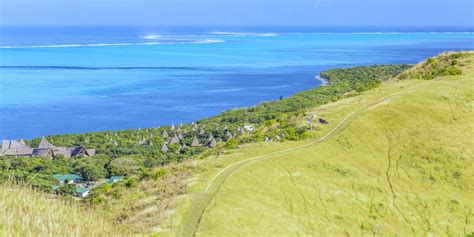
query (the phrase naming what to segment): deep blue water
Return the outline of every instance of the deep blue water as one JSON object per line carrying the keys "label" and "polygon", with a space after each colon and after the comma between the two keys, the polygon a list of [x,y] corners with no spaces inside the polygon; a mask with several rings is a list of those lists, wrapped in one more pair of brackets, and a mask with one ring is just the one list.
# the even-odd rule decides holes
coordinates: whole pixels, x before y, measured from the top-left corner
{"label": "deep blue water", "polygon": [[332,68],[362,65],[399,63],[417,63],[425,58],[449,50],[474,50],[474,35],[471,28],[417,28],[407,29],[276,27],[215,27],[211,28],[185,27],[146,27],[140,28],[116,27],[2,27],[0,34],[0,139],[32,138],[44,135],[139,128],[190,122],[217,114],[227,109],[254,105],[261,102],[289,96],[297,92],[320,86],[321,82],[315,79],[320,71]]}

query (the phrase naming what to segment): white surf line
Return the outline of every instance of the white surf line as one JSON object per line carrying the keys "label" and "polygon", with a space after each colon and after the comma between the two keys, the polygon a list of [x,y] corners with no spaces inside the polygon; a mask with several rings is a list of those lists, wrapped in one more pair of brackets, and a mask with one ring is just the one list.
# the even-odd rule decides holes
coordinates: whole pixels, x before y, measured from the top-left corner
{"label": "white surf line", "polygon": [[375,102],[371,102],[363,106],[357,110],[352,112],[341,121],[328,133],[324,136],[316,140],[306,144],[296,147],[288,149],[270,153],[243,160],[228,166],[223,169],[214,176],[209,183],[204,191],[207,192],[210,188],[215,180],[224,172],[228,169],[234,166],[238,165],[242,163],[264,158],[268,156],[289,152],[307,147],[324,140],[331,135],[340,127],[350,118],[356,113],[360,111],[373,104],[377,104],[391,97],[397,96],[397,95],[405,93],[422,85],[424,85],[427,83],[422,83],[417,85],[396,93],[391,94],[382,98]]}

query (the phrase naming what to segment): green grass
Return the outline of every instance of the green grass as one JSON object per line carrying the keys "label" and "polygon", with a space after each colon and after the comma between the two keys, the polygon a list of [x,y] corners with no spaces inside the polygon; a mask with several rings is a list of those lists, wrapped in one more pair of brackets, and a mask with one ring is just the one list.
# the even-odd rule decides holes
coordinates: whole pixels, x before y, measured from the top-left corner
{"label": "green grass", "polygon": [[[419,80],[391,81],[360,96],[350,98],[309,111],[308,114],[316,113],[331,121],[330,126],[321,128],[312,134],[312,138],[298,142],[272,143],[259,143],[248,146],[232,154],[209,158],[197,167],[203,170],[189,189],[191,193],[174,216],[184,220],[182,228],[170,234],[209,236],[234,236],[359,235],[411,236],[432,234],[439,236],[455,236],[466,235],[474,231],[473,216],[474,208],[472,183],[474,183],[472,150],[474,143],[472,138],[473,122],[474,55],[471,53],[456,59],[462,67],[463,75],[446,76],[429,81]],[[327,139],[315,142],[329,132]]]}

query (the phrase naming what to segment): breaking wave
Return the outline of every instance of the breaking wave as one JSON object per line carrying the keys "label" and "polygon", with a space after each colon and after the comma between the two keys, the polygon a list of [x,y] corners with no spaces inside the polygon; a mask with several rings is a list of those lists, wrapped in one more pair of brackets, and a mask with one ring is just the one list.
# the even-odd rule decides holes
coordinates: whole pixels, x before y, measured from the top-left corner
{"label": "breaking wave", "polygon": [[188,44],[203,44],[220,43],[224,43],[227,41],[223,40],[191,40],[193,41],[177,42],[157,42],[135,43],[108,43],[86,44],[74,44],[52,45],[43,45],[21,46],[0,46],[0,49],[5,49],[26,48],[66,48],[89,47],[95,47],[118,46],[124,46],[147,45],[165,45]]}
{"label": "breaking wave", "polygon": [[209,34],[214,35],[231,36],[249,36],[264,37],[268,37],[277,36],[280,34],[272,33],[255,33],[237,32],[212,32]]}

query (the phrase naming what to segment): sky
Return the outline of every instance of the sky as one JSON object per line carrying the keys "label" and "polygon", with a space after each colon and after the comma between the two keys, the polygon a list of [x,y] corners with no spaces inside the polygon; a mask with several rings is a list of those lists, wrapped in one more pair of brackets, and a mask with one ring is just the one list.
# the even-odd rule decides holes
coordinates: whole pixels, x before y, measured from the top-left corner
{"label": "sky", "polygon": [[171,25],[279,25],[336,26],[474,26],[474,0],[468,0],[0,0],[0,25]]}

